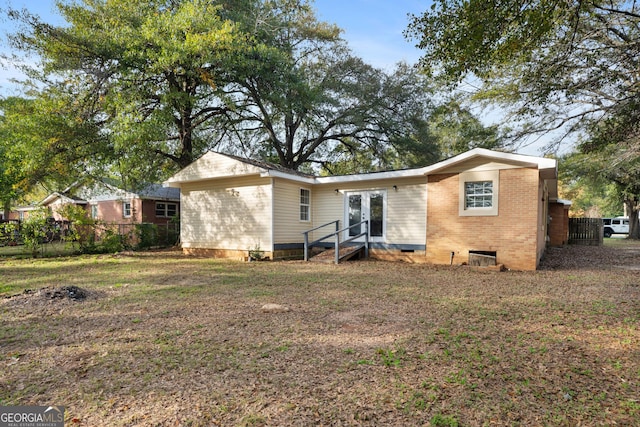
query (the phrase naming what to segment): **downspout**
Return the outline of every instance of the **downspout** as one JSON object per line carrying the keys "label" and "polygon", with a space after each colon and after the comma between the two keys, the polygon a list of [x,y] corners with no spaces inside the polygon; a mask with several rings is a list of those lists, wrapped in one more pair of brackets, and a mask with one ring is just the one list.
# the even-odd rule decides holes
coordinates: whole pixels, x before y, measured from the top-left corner
{"label": "downspout", "polygon": [[428,254],[427,256],[429,243],[428,240],[429,215],[428,200],[429,182],[428,180],[429,176],[425,174],[425,260],[428,261]]}
{"label": "downspout", "polygon": [[270,225],[271,243],[270,241],[271,246],[270,248],[272,256],[271,255],[272,262],[275,258],[275,200],[275,178],[271,177],[270,180],[271,184],[271,212]]}

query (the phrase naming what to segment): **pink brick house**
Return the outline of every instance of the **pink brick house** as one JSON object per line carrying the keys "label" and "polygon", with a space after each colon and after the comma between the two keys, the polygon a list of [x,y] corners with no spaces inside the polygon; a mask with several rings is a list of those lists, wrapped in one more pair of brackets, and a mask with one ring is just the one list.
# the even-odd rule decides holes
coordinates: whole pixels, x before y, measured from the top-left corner
{"label": "pink brick house", "polygon": [[58,220],[64,220],[59,213],[59,208],[67,204],[72,204],[84,207],[92,218],[108,223],[116,224],[127,223],[141,223],[166,224],[179,216],[180,208],[180,194],[179,189],[162,187],[158,184],[151,184],[136,192],[122,190],[112,185],[102,182],[97,182],[91,185],[74,185],[61,192],[54,192],[41,201],[40,205],[49,208],[52,217]]}

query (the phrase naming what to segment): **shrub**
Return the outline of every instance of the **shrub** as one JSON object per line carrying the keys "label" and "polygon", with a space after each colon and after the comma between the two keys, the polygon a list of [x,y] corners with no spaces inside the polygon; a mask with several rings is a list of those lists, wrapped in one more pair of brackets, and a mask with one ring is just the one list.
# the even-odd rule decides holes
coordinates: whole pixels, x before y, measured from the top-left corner
{"label": "shrub", "polygon": [[48,220],[47,222],[48,213],[46,209],[43,208],[32,211],[29,215],[21,224],[20,229],[20,236],[24,244],[31,252],[35,258],[42,248],[48,232]]}
{"label": "shrub", "polygon": [[10,223],[0,223],[0,246],[12,245],[16,244],[19,237],[19,224],[12,222]]}
{"label": "shrub", "polygon": [[98,246],[98,250],[103,253],[115,253],[124,250],[123,236],[120,235],[112,230],[106,230],[100,241]]}
{"label": "shrub", "polygon": [[139,224],[136,224],[136,234],[138,238],[138,249],[147,249],[153,246],[157,246],[158,237],[158,233],[157,226],[151,223],[143,223]]}

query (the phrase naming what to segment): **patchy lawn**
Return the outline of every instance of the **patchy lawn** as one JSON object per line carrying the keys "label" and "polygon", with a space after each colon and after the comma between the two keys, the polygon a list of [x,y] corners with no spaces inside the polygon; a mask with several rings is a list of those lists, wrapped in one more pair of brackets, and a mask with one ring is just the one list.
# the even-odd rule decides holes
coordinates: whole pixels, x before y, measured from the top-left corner
{"label": "patchy lawn", "polygon": [[[65,405],[68,425],[88,426],[331,425],[634,425],[640,418],[640,243],[625,241],[600,247],[570,247],[551,250],[539,272],[481,272],[462,267],[440,267],[368,261],[353,262],[338,266],[291,262],[245,263],[185,257],[175,252],[143,253],[70,258],[0,261],[0,295],[13,297],[0,299],[0,405]],[[85,299],[73,300],[58,290],[76,285],[89,294]],[[263,313],[260,307],[269,302],[290,307],[287,313]]]}
{"label": "patchy lawn", "polygon": [[[38,256],[41,257],[70,256],[76,251],[72,244],[63,242],[53,242],[42,245],[38,250]],[[32,258],[32,251],[26,246],[21,244],[16,246],[0,246],[0,263],[3,258]]]}

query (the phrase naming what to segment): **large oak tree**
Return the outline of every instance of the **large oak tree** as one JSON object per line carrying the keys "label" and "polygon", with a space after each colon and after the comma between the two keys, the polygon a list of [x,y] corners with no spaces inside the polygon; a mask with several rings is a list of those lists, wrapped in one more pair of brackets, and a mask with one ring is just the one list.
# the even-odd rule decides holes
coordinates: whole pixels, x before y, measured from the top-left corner
{"label": "large oak tree", "polygon": [[524,2],[517,0],[497,0],[488,4],[481,0],[456,1],[436,0],[430,10],[414,18],[406,34],[418,40],[418,46],[425,51],[421,62],[424,70],[450,87],[455,87],[465,79],[476,81],[478,89],[474,94],[474,99],[499,104],[508,114],[507,119],[514,125],[512,137],[516,139],[542,134],[555,135],[551,148],[555,148],[569,135],[588,143],[580,147],[581,151],[617,166],[607,169],[625,191],[632,222],[637,221],[638,209],[638,190],[633,188],[638,176],[634,172],[640,152],[637,142],[637,118],[632,113],[640,103],[640,10],[637,3],[620,0],[545,0],[534,2]]}
{"label": "large oak tree", "polygon": [[[442,153],[429,121],[433,108],[428,81],[412,67],[400,64],[391,74],[370,66],[349,51],[337,27],[317,20],[310,2],[301,0],[82,0],[74,2],[61,0],[56,4],[67,25],[53,26],[26,11],[12,10],[8,14],[23,26],[10,40],[15,48],[41,59],[38,63],[25,62],[25,103],[4,106],[15,121],[3,129],[24,149],[21,139],[31,141],[25,151],[26,182],[79,178],[87,174],[116,174],[124,179],[126,189],[142,181],[160,180],[210,149],[273,161],[292,169],[313,168],[331,172],[361,172],[366,170],[423,165],[439,160]],[[27,162],[40,167],[28,169]],[[39,130],[33,126],[42,120]]]}

